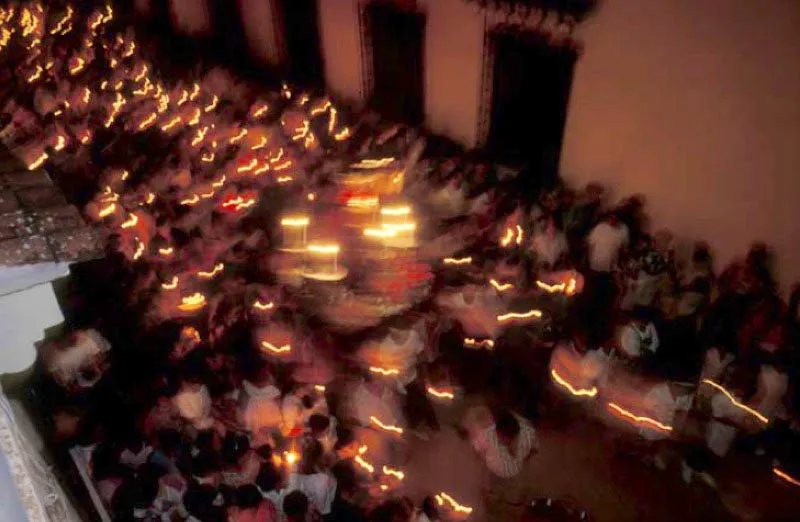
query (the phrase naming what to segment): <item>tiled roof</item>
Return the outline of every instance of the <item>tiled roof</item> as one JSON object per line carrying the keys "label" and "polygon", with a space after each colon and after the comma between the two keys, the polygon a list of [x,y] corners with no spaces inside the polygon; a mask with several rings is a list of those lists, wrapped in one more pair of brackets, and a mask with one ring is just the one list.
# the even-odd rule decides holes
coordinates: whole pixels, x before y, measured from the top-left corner
{"label": "tiled roof", "polygon": [[9,154],[6,149],[0,149],[0,268],[49,262],[66,263],[91,259],[102,256],[103,250],[99,235],[84,222],[77,208],[68,204],[64,195],[52,181],[45,170],[29,171]]}

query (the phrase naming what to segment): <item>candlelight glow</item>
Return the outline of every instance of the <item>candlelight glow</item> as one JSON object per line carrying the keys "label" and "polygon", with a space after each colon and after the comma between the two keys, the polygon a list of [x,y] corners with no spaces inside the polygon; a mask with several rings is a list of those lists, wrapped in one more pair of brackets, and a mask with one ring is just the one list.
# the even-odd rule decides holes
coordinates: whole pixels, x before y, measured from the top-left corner
{"label": "candlelight glow", "polygon": [[254,168],[258,166],[258,160],[254,158],[247,165],[243,165],[237,168],[237,172],[241,173],[248,172],[252,171]]}
{"label": "candlelight glow", "polygon": [[131,213],[129,217],[126,221],[121,224],[121,228],[131,228],[137,225],[139,221],[138,217],[135,213]]}
{"label": "candlelight glow", "polygon": [[403,472],[399,470],[396,470],[384,465],[382,468],[383,473],[393,477],[400,481],[404,480],[405,476]]}
{"label": "candlelight glow", "polygon": [[379,204],[379,198],[376,196],[353,196],[347,199],[346,205],[347,207],[365,209],[377,207]]}
{"label": "candlelight glow", "polygon": [[437,390],[436,388],[429,386],[426,391],[433,396],[442,399],[446,399],[451,400],[455,397],[452,392]]}
{"label": "candlelight glow", "polygon": [[242,196],[236,196],[238,197],[227,200],[222,203],[222,208],[229,209],[233,209],[234,211],[238,211],[244,209],[249,208],[255,205],[256,201],[255,197],[246,198]]}
{"label": "candlelight glow", "polygon": [[241,130],[236,136],[232,137],[229,141],[230,144],[234,144],[242,140],[247,135],[249,131],[246,129],[241,129]]}
{"label": "candlelight glow", "polygon": [[204,108],[204,111],[207,113],[212,111],[217,107],[219,100],[219,99],[215,94],[212,101],[209,105]]}
{"label": "candlelight glow", "polygon": [[204,279],[210,279],[216,276],[216,275],[224,270],[224,263],[217,263],[211,271],[198,271],[197,276]]}
{"label": "candlelight glow", "polygon": [[444,264],[460,265],[464,264],[468,264],[472,263],[472,257],[465,257],[463,258],[444,258],[443,261]]}
{"label": "candlelight glow", "polygon": [[280,223],[282,226],[295,227],[300,227],[309,225],[310,221],[308,217],[298,217],[296,218],[283,218]]}
{"label": "candlelight glow", "polygon": [[383,207],[380,211],[381,215],[396,216],[405,216],[411,214],[411,208],[407,206],[401,207]]}
{"label": "candlelight glow", "polygon": [[564,291],[566,288],[566,283],[561,283],[554,285],[549,285],[541,281],[537,280],[536,283],[537,287],[549,293],[556,293]]}
{"label": "candlelight glow", "polygon": [[258,118],[265,114],[268,110],[268,106],[266,104],[258,108],[254,113],[254,117]]}
{"label": "candlelight glow", "polygon": [[40,167],[46,162],[49,157],[49,155],[45,152],[43,152],[38,158],[28,166],[29,171],[30,170],[34,170]]}
{"label": "candlelight glow", "polygon": [[800,487],[800,480],[798,480],[789,475],[778,468],[773,466],[773,473],[777,476],[793,485]]}
{"label": "candlelight glow", "polygon": [[514,236],[514,232],[511,228],[507,228],[505,232],[505,236],[503,238],[502,237],[500,242],[501,246],[506,247],[513,241]]}
{"label": "candlelight glow", "polygon": [[183,200],[181,200],[180,203],[181,205],[190,206],[195,205],[200,202],[200,197],[196,194],[195,194],[191,196],[193,197]]}
{"label": "candlelight glow", "polygon": [[468,506],[461,505],[457,502],[451,496],[444,492],[440,492],[442,493],[434,496],[437,502],[441,507],[446,502],[449,504],[452,510],[458,513],[471,514],[474,509]]}
{"label": "candlelight glow", "polygon": [[270,310],[274,308],[274,304],[273,302],[263,303],[258,300],[256,300],[253,304],[254,308],[261,311]]}
{"label": "candlelight glow", "polygon": [[369,371],[373,373],[379,374],[384,376],[388,376],[399,375],[399,370],[395,369],[387,369],[373,366],[369,368]]}
{"label": "candlelight glow", "polygon": [[199,310],[203,308],[206,304],[206,300],[205,296],[201,293],[198,292],[191,295],[192,296],[183,297],[180,304],[178,306],[179,310],[186,312],[191,312]]}
{"label": "candlelight glow", "polygon": [[251,147],[251,150],[258,150],[266,146],[268,142],[268,140],[266,137],[262,137],[258,144],[255,145]]}
{"label": "candlelight glow", "polygon": [[403,435],[403,429],[397,426],[390,425],[382,423],[381,421],[374,416],[370,416],[370,421],[381,429],[385,431],[393,432],[399,434]]}
{"label": "candlelight glow", "polygon": [[161,127],[161,130],[166,132],[182,122],[182,118],[180,116],[176,116],[166,124]]}
{"label": "candlelight glow", "polygon": [[351,132],[349,128],[346,127],[334,135],[334,139],[337,141],[342,141],[350,137],[350,132]]}
{"label": "candlelight glow", "polygon": [[477,340],[473,338],[464,338],[464,346],[475,347],[481,347],[485,348],[490,349],[494,348],[495,343],[492,339]]}
{"label": "candlelight glow", "polygon": [[736,407],[755,417],[764,424],[769,424],[769,419],[756,410],[749,407],[740,402],[729,392],[723,387],[714,381],[707,379],[703,379],[702,383],[710,385],[725,395],[733,404]]}
{"label": "candlelight glow", "polygon": [[490,279],[490,284],[499,292],[503,292],[508,290],[514,288],[514,285],[510,283],[500,283],[496,280],[494,279]]}
{"label": "candlelight glow", "polygon": [[172,280],[168,283],[162,283],[161,287],[166,290],[170,290],[177,289],[179,283],[179,279],[177,276],[173,276]]}
{"label": "candlelight glow", "polygon": [[339,245],[332,244],[330,245],[308,245],[307,250],[312,253],[319,254],[336,254],[340,252],[340,248]]}
{"label": "candlelight glow", "polygon": [[293,451],[287,451],[289,452],[284,452],[284,459],[287,464],[291,466],[292,465],[296,463],[299,459],[299,454]]}
{"label": "candlelight glow", "polygon": [[291,351],[291,345],[287,344],[279,347],[267,341],[261,341],[261,347],[266,349],[274,353],[279,354],[287,353]]}
{"label": "candlelight glow", "polygon": [[497,316],[498,322],[505,322],[517,319],[542,318],[542,312],[534,309],[527,312],[521,313],[514,312],[501,315]]}
{"label": "candlelight glow", "polygon": [[617,412],[623,417],[632,421],[637,424],[650,428],[666,432],[671,432],[674,427],[663,424],[651,418],[642,416],[638,416],[626,410],[613,402],[609,402],[607,407]]}
{"label": "candlelight glow", "polygon": [[174,253],[174,249],[173,247],[170,247],[166,248],[161,248],[158,250],[159,254],[163,255],[164,256],[170,256]]}
{"label": "candlelight glow", "polygon": [[554,381],[558,384],[567,389],[572,395],[576,396],[595,397],[599,390],[595,387],[588,389],[577,389],[575,388],[558,374],[555,369],[551,369],[551,375]]}
{"label": "candlelight glow", "polygon": [[517,224],[516,229],[517,233],[516,242],[517,245],[521,245],[523,238],[523,229],[518,225]]}

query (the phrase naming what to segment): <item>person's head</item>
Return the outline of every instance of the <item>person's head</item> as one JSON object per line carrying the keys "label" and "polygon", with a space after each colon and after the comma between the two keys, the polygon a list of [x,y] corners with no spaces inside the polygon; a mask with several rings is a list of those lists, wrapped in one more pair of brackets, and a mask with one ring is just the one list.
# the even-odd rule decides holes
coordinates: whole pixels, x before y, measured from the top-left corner
{"label": "person's head", "polygon": [[304,522],[309,508],[309,502],[307,496],[300,491],[295,490],[284,496],[282,508],[288,522]]}
{"label": "person's head", "polygon": [[427,518],[432,522],[438,521],[440,517],[434,498],[431,496],[426,496],[422,502],[421,509]]}
{"label": "person's head", "polygon": [[281,487],[282,477],[279,471],[270,463],[264,463],[261,467],[257,476],[256,481],[257,486],[265,493],[272,491],[278,491]]}
{"label": "person's head", "polygon": [[520,425],[518,420],[514,414],[507,410],[501,410],[495,414],[495,428],[498,439],[504,445],[509,446],[515,441],[520,431]]}
{"label": "person's head", "polygon": [[646,327],[651,321],[652,313],[648,308],[641,306],[635,306],[630,313],[630,318],[632,323],[638,328],[642,329]]}
{"label": "person's head", "polygon": [[411,514],[402,500],[389,500],[384,502],[375,508],[370,513],[368,518],[369,522],[409,522]]}
{"label": "person's head", "polygon": [[301,465],[300,472],[303,474],[312,474],[316,472],[323,455],[323,449],[319,441],[312,439],[305,444],[302,451]]}
{"label": "person's head", "polygon": [[273,448],[268,444],[264,444],[259,446],[254,450],[256,454],[261,461],[267,462],[271,462],[273,454]]}
{"label": "person's head", "polygon": [[172,429],[165,429],[159,431],[157,435],[158,443],[158,449],[168,457],[172,457],[178,453],[183,444],[183,440],[180,433],[176,430]]}
{"label": "person's head", "polygon": [[223,442],[222,451],[222,457],[226,464],[236,464],[249,451],[250,447],[248,438],[244,435],[233,432],[229,432],[226,436]]}
{"label": "person's head", "polygon": [[703,242],[697,242],[694,247],[692,257],[692,263],[695,268],[699,270],[710,270],[712,266],[712,258],[709,245]]}
{"label": "person's head", "polygon": [[352,430],[342,425],[338,425],[336,429],[337,440],[334,446],[334,450],[339,457],[343,459],[354,457],[358,450],[359,445]]}
{"label": "person's head", "polygon": [[220,510],[214,506],[214,500],[216,499],[218,492],[215,488],[194,483],[189,485],[183,497],[183,504],[190,515],[199,520],[204,521],[215,521],[222,520],[222,514]]}
{"label": "person's head", "polygon": [[328,429],[330,425],[330,420],[327,416],[318,414],[314,414],[309,417],[308,421],[308,425],[312,436],[319,437],[323,435]]}
{"label": "person's head", "polygon": [[233,500],[234,505],[243,510],[257,509],[263,499],[263,498],[258,488],[254,484],[249,484],[238,488],[234,491]]}
{"label": "person's head", "polygon": [[193,457],[190,464],[191,473],[193,478],[199,482],[206,485],[217,485],[221,469],[218,458],[213,453],[201,452]]}

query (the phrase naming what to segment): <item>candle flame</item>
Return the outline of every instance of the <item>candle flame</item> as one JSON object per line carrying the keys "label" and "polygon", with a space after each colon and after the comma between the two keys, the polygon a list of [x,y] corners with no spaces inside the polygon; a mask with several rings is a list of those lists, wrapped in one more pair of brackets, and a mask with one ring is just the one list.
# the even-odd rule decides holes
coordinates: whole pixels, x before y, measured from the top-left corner
{"label": "candle flame", "polygon": [[182,122],[182,118],[180,116],[176,116],[166,124],[161,127],[161,130],[165,132],[171,129]]}
{"label": "candle flame", "polygon": [[554,293],[563,292],[566,288],[566,283],[561,283],[554,285],[549,285],[537,279],[536,283],[537,287],[549,293]]}
{"label": "candle flame", "polygon": [[514,288],[514,285],[510,283],[500,283],[496,280],[494,279],[490,279],[490,284],[499,292],[503,292],[508,290]]}
{"label": "candle flame", "polygon": [[180,304],[178,306],[179,310],[187,312],[191,312],[199,310],[206,305],[206,300],[205,296],[201,293],[198,292],[191,295],[192,296],[183,297]]}
{"label": "candle flame", "polygon": [[516,229],[517,233],[516,242],[517,245],[521,245],[521,244],[523,240],[523,230],[520,225],[516,225]]}
{"label": "candle flame", "polygon": [[384,465],[382,468],[383,473],[393,477],[401,481],[405,479],[405,475],[402,471],[393,469],[389,467]]}
{"label": "candle flame", "polygon": [[352,196],[346,201],[346,206],[354,208],[359,208],[364,209],[376,207],[379,205],[379,198],[376,196]]}
{"label": "candle flame", "polygon": [[608,407],[617,412],[623,417],[629,419],[635,423],[649,428],[671,433],[673,427],[659,422],[651,418],[642,416],[638,416],[626,410],[613,402],[609,402]]}
{"label": "candle flame", "polygon": [[241,173],[248,172],[252,171],[257,165],[258,167],[258,160],[256,159],[252,159],[250,163],[246,165],[241,166],[237,168],[237,172]]}
{"label": "candle flame", "polygon": [[258,144],[255,145],[251,147],[251,150],[258,150],[266,146],[268,142],[268,140],[266,137],[262,137]]}
{"label": "candle flame", "polygon": [[224,263],[217,263],[211,271],[198,271],[197,276],[204,279],[210,279],[212,278],[224,270]]}
{"label": "candle flame", "polygon": [[168,290],[172,290],[177,288],[179,283],[179,279],[177,276],[173,276],[172,280],[168,283],[162,283],[161,287],[164,289]]}
{"label": "candle flame", "polygon": [[219,99],[215,94],[212,101],[209,105],[204,108],[204,111],[207,113],[212,111],[217,107]]}
{"label": "candle flame", "polygon": [[170,256],[174,253],[174,249],[173,247],[169,247],[167,248],[160,248],[159,250],[159,254],[166,256]]}
{"label": "candle flame", "polygon": [[263,303],[258,300],[257,300],[253,303],[253,307],[258,310],[262,311],[269,310],[274,308],[274,304],[273,302]]}
{"label": "candle flame", "polygon": [[357,464],[370,473],[374,473],[375,469],[373,465],[361,457],[361,455],[355,455],[354,460]]}
{"label": "candle flame", "polygon": [[110,203],[110,204],[103,208],[97,213],[100,218],[104,218],[114,213],[116,209],[116,204],[112,203]]}
{"label": "candle flame", "polygon": [[434,496],[437,502],[441,507],[446,502],[449,504],[452,510],[458,513],[471,514],[474,509],[468,506],[462,505],[455,501],[451,496],[444,492],[442,492]]}
{"label": "candle flame", "polygon": [[452,392],[437,390],[436,388],[429,386],[427,388],[427,392],[437,398],[450,400],[454,399],[454,395]]}
{"label": "candle flame", "polygon": [[196,193],[189,198],[184,200],[179,201],[181,205],[190,206],[196,205],[200,200],[200,198]]}
{"label": "candle flame", "polygon": [[464,346],[477,347],[484,347],[488,349],[494,349],[495,343],[492,339],[477,340],[473,338],[464,338]]}
{"label": "candle flame", "polygon": [[254,117],[257,118],[261,117],[264,114],[268,111],[268,105],[265,104],[259,108],[254,112]]}
{"label": "candle flame", "polygon": [[291,351],[291,345],[287,344],[279,347],[267,341],[261,341],[261,346],[266,349],[274,353],[279,354],[287,353]]}
{"label": "candle flame", "polygon": [[513,241],[514,236],[514,232],[511,228],[507,228],[505,232],[505,236],[502,238],[500,242],[501,246],[506,247]]}
{"label": "candle flame", "polygon": [[465,257],[463,258],[444,258],[443,261],[444,264],[450,264],[457,265],[468,264],[472,263],[472,257]]}
{"label": "candle flame", "polygon": [[383,207],[380,211],[381,215],[398,216],[403,216],[411,214],[411,208],[407,206],[403,206],[401,207]]}
{"label": "candle flame", "polygon": [[793,485],[800,487],[800,480],[798,480],[789,475],[778,468],[773,466],[773,473],[777,476]]}
{"label": "candle flame", "polygon": [[29,171],[30,170],[34,170],[40,167],[46,162],[49,157],[49,155],[45,152],[43,152],[38,158],[28,166]]}
{"label": "candle flame", "polygon": [[131,213],[129,217],[126,221],[121,224],[121,228],[131,228],[137,225],[139,221],[138,217],[135,213]]}
{"label": "candle flame", "polygon": [[143,254],[145,249],[145,245],[139,238],[135,238],[137,243],[137,247],[133,255],[133,260],[138,260]]}
{"label": "candle flame", "polygon": [[286,463],[290,466],[294,464],[299,460],[299,456],[296,452],[292,451],[287,451],[289,452],[284,452],[284,456]]}
{"label": "candle flame", "polygon": [[241,130],[236,136],[232,137],[229,141],[230,144],[234,144],[243,139],[247,135],[249,131],[246,129],[241,129]]}
{"label": "candle flame", "polygon": [[498,322],[506,322],[515,319],[542,318],[542,312],[534,309],[527,312],[521,313],[514,312],[501,315],[497,316]]}
{"label": "candle flame", "polygon": [[361,169],[375,169],[384,167],[390,164],[395,161],[395,157],[385,157],[387,158],[375,159],[365,159],[357,163],[351,165],[352,168]]}
{"label": "candle flame", "polygon": [[157,117],[157,113],[153,112],[143,121],[139,124],[138,128],[139,130],[143,130],[148,127],[154,122],[156,121]]}
{"label": "candle flame", "polygon": [[379,374],[384,376],[388,376],[399,375],[399,370],[395,369],[386,369],[379,367],[374,366],[369,368],[369,371],[373,373]]}
{"label": "candle flame", "polygon": [[568,390],[572,395],[576,396],[595,397],[599,390],[595,387],[588,389],[577,389],[559,375],[555,369],[551,369],[551,375],[554,381],[560,385]]}
{"label": "candle flame", "polygon": [[331,107],[330,110],[329,124],[328,127],[329,134],[333,134],[335,129],[337,110],[333,107]]}
{"label": "candle flame", "polygon": [[345,127],[339,132],[334,135],[334,139],[337,141],[342,141],[350,137],[350,132],[351,132],[349,128]]}
{"label": "candle flame", "polygon": [[702,383],[710,385],[725,395],[732,403],[736,407],[755,417],[764,424],[769,424],[769,419],[758,411],[747,406],[740,402],[729,392],[723,387],[717,383],[709,379],[703,379]]}
{"label": "candle flame", "polygon": [[295,218],[283,218],[280,223],[283,226],[294,227],[298,227],[305,226],[309,225],[310,221],[308,217],[299,217]]}
{"label": "candle flame", "polygon": [[370,416],[370,421],[377,426],[383,430],[403,435],[403,429],[397,426],[390,425],[382,423],[379,419],[374,416]]}

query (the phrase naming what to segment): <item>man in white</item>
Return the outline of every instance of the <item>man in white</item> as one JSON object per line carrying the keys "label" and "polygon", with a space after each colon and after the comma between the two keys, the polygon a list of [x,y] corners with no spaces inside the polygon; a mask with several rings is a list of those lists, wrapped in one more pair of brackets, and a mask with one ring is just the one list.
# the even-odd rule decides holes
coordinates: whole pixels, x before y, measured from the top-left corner
{"label": "man in white", "polygon": [[526,484],[520,475],[528,458],[535,454],[537,445],[535,430],[527,421],[508,411],[502,411],[494,415],[494,423],[488,428],[478,433],[473,440],[472,444],[477,453],[482,457],[489,471],[489,482],[486,492],[486,500],[487,520],[516,520],[519,516],[526,500]]}
{"label": "man in white", "polygon": [[646,358],[655,355],[659,347],[659,339],[658,334],[653,323],[648,319],[646,309],[635,308],[631,314],[632,316],[631,320],[627,325],[623,327],[620,333],[620,349],[626,356],[632,359]]}
{"label": "man in white", "polygon": [[627,226],[620,222],[616,216],[612,214],[595,226],[587,237],[587,244],[589,252],[589,260],[590,268],[596,272],[610,272],[615,268],[622,250],[629,242],[629,232]]}

